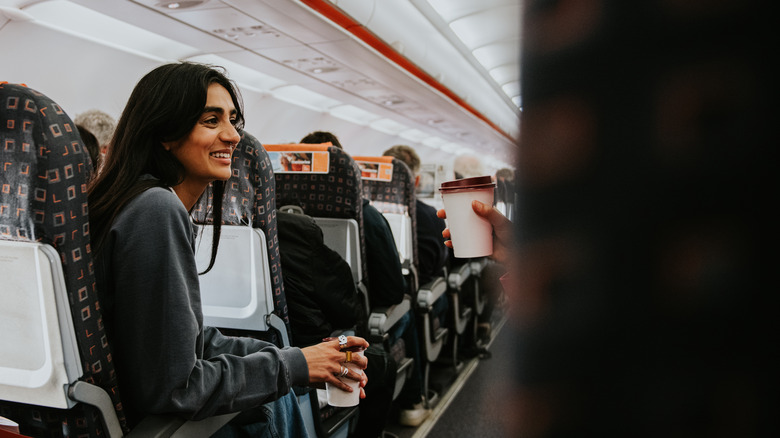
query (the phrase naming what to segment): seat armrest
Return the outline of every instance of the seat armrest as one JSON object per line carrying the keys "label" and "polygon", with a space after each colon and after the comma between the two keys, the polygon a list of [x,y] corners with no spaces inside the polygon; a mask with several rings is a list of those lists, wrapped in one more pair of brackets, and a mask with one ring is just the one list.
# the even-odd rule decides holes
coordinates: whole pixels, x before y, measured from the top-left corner
{"label": "seat armrest", "polygon": [[171,435],[171,438],[189,438],[202,437],[204,438],[212,436],[214,433],[225,425],[238,415],[238,413],[231,413],[227,414],[213,416],[197,421],[187,421]]}
{"label": "seat armrest", "polygon": [[480,275],[481,271],[486,267],[487,263],[487,257],[478,257],[480,258],[471,259],[469,263],[471,268],[471,272],[475,275]]}
{"label": "seat armrest", "polygon": [[463,265],[453,268],[451,272],[447,275],[448,285],[452,288],[459,289],[466,280],[470,277],[471,273],[471,263],[464,263]]}
{"label": "seat armrest", "polygon": [[126,435],[126,438],[160,438],[169,437],[180,427],[185,423],[185,419],[172,415],[149,415],[144,418],[130,433]]}
{"label": "seat armrest", "polygon": [[370,313],[370,309],[367,286],[362,282],[356,284],[356,288],[362,302],[363,309],[366,313]]}
{"label": "seat armrest", "polygon": [[407,294],[400,303],[389,307],[383,307],[373,308],[369,318],[369,331],[372,336],[384,338],[391,327],[393,327],[404,315],[410,311],[411,307],[411,298]]}
{"label": "seat armrest", "polygon": [[94,406],[99,410],[109,437],[121,437],[123,433],[110,397],[105,390],[95,385],[82,381],[77,381],[68,387],[68,397],[73,400]]}
{"label": "seat armrest", "polygon": [[432,280],[421,287],[417,294],[417,304],[422,311],[425,312],[429,311],[433,305],[440,297],[446,293],[447,285],[443,277],[437,277]]}
{"label": "seat armrest", "polygon": [[164,438],[209,437],[239,414],[237,413],[226,414],[209,417],[202,420],[194,421],[188,421],[180,417],[173,415],[150,415],[144,418],[126,437],[129,438]]}

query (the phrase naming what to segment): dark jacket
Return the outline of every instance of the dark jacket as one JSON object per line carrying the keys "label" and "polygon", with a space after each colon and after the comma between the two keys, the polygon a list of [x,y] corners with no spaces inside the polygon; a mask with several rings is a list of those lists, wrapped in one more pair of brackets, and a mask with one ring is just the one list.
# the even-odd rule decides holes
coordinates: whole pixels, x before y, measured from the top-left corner
{"label": "dark jacket", "polygon": [[388,307],[400,303],[407,291],[407,286],[402,271],[400,260],[391,228],[384,216],[364,198],[363,203],[363,222],[366,248],[367,282],[370,303],[371,307]]}
{"label": "dark jacket", "polygon": [[96,258],[96,279],[108,336],[112,346],[125,411],[131,426],[148,414],[164,413],[177,415],[190,419],[200,419],[214,415],[245,410],[276,399],[287,393],[293,385],[307,385],[309,380],[306,360],[299,348],[278,348],[272,344],[253,339],[226,337],[214,328],[203,326],[198,273],[195,259],[194,232],[187,210],[173,191],[167,188],[151,188],[140,194],[121,210],[112,224],[104,248]]}
{"label": "dark jacket", "polygon": [[299,214],[277,212],[278,234],[284,284],[288,305],[293,345],[301,347],[321,342],[324,337],[328,337],[335,330],[357,328],[358,335],[365,335],[366,314],[356,289],[351,270],[347,262],[337,253],[324,244],[322,231],[310,216]]}
{"label": "dark jacket", "polygon": [[443,275],[443,268],[448,260],[448,249],[444,244],[444,239],[442,233],[446,227],[445,221],[437,216],[435,208],[417,199],[416,204],[417,234],[418,250],[418,272],[420,285],[426,284],[435,277]]}

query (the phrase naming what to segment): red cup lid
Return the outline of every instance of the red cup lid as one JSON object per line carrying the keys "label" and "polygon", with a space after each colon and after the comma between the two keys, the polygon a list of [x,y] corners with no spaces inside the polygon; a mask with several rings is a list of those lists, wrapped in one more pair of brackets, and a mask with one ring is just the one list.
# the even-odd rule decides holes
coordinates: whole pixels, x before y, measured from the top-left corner
{"label": "red cup lid", "polygon": [[496,185],[492,180],[491,176],[480,176],[476,177],[466,178],[441,183],[440,191],[458,190],[467,189],[481,189],[495,187]]}

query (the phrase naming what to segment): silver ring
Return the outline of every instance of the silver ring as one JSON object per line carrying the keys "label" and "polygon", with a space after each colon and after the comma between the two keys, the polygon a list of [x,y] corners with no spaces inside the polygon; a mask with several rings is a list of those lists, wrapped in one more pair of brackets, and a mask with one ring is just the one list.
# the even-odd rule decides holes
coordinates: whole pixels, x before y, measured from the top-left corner
{"label": "silver ring", "polygon": [[338,337],[338,339],[340,347],[342,347],[346,346],[347,342],[347,337],[344,335],[342,335]]}
{"label": "silver ring", "polygon": [[341,366],[341,371],[340,375],[341,377],[345,377],[348,373],[349,371],[347,367]]}

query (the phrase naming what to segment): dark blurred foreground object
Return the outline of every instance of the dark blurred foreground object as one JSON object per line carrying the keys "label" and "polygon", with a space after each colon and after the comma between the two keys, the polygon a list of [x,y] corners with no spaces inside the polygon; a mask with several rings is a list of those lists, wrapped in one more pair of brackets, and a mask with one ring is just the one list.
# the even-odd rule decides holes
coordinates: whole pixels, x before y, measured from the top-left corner
{"label": "dark blurred foreground object", "polygon": [[778,183],[773,151],[778,145],[774,98],[777,80],[768,70],[777,52],[769,35],[776,22],[757,1],[701,1],[671,0],[655,2],[530,0],[525,3],[522,70],[523,84],[522,134],[518,164],[519,288],[514,291],[519,387],[510,435],[529,437],[587,436],[678,437],[703,436],[778,436],[774,408],[777,404],[777,331],[769,326],[776,308],[767,304],[767,296],[778,294],[777,275],[770,276],[770,232],[767,214]]}

